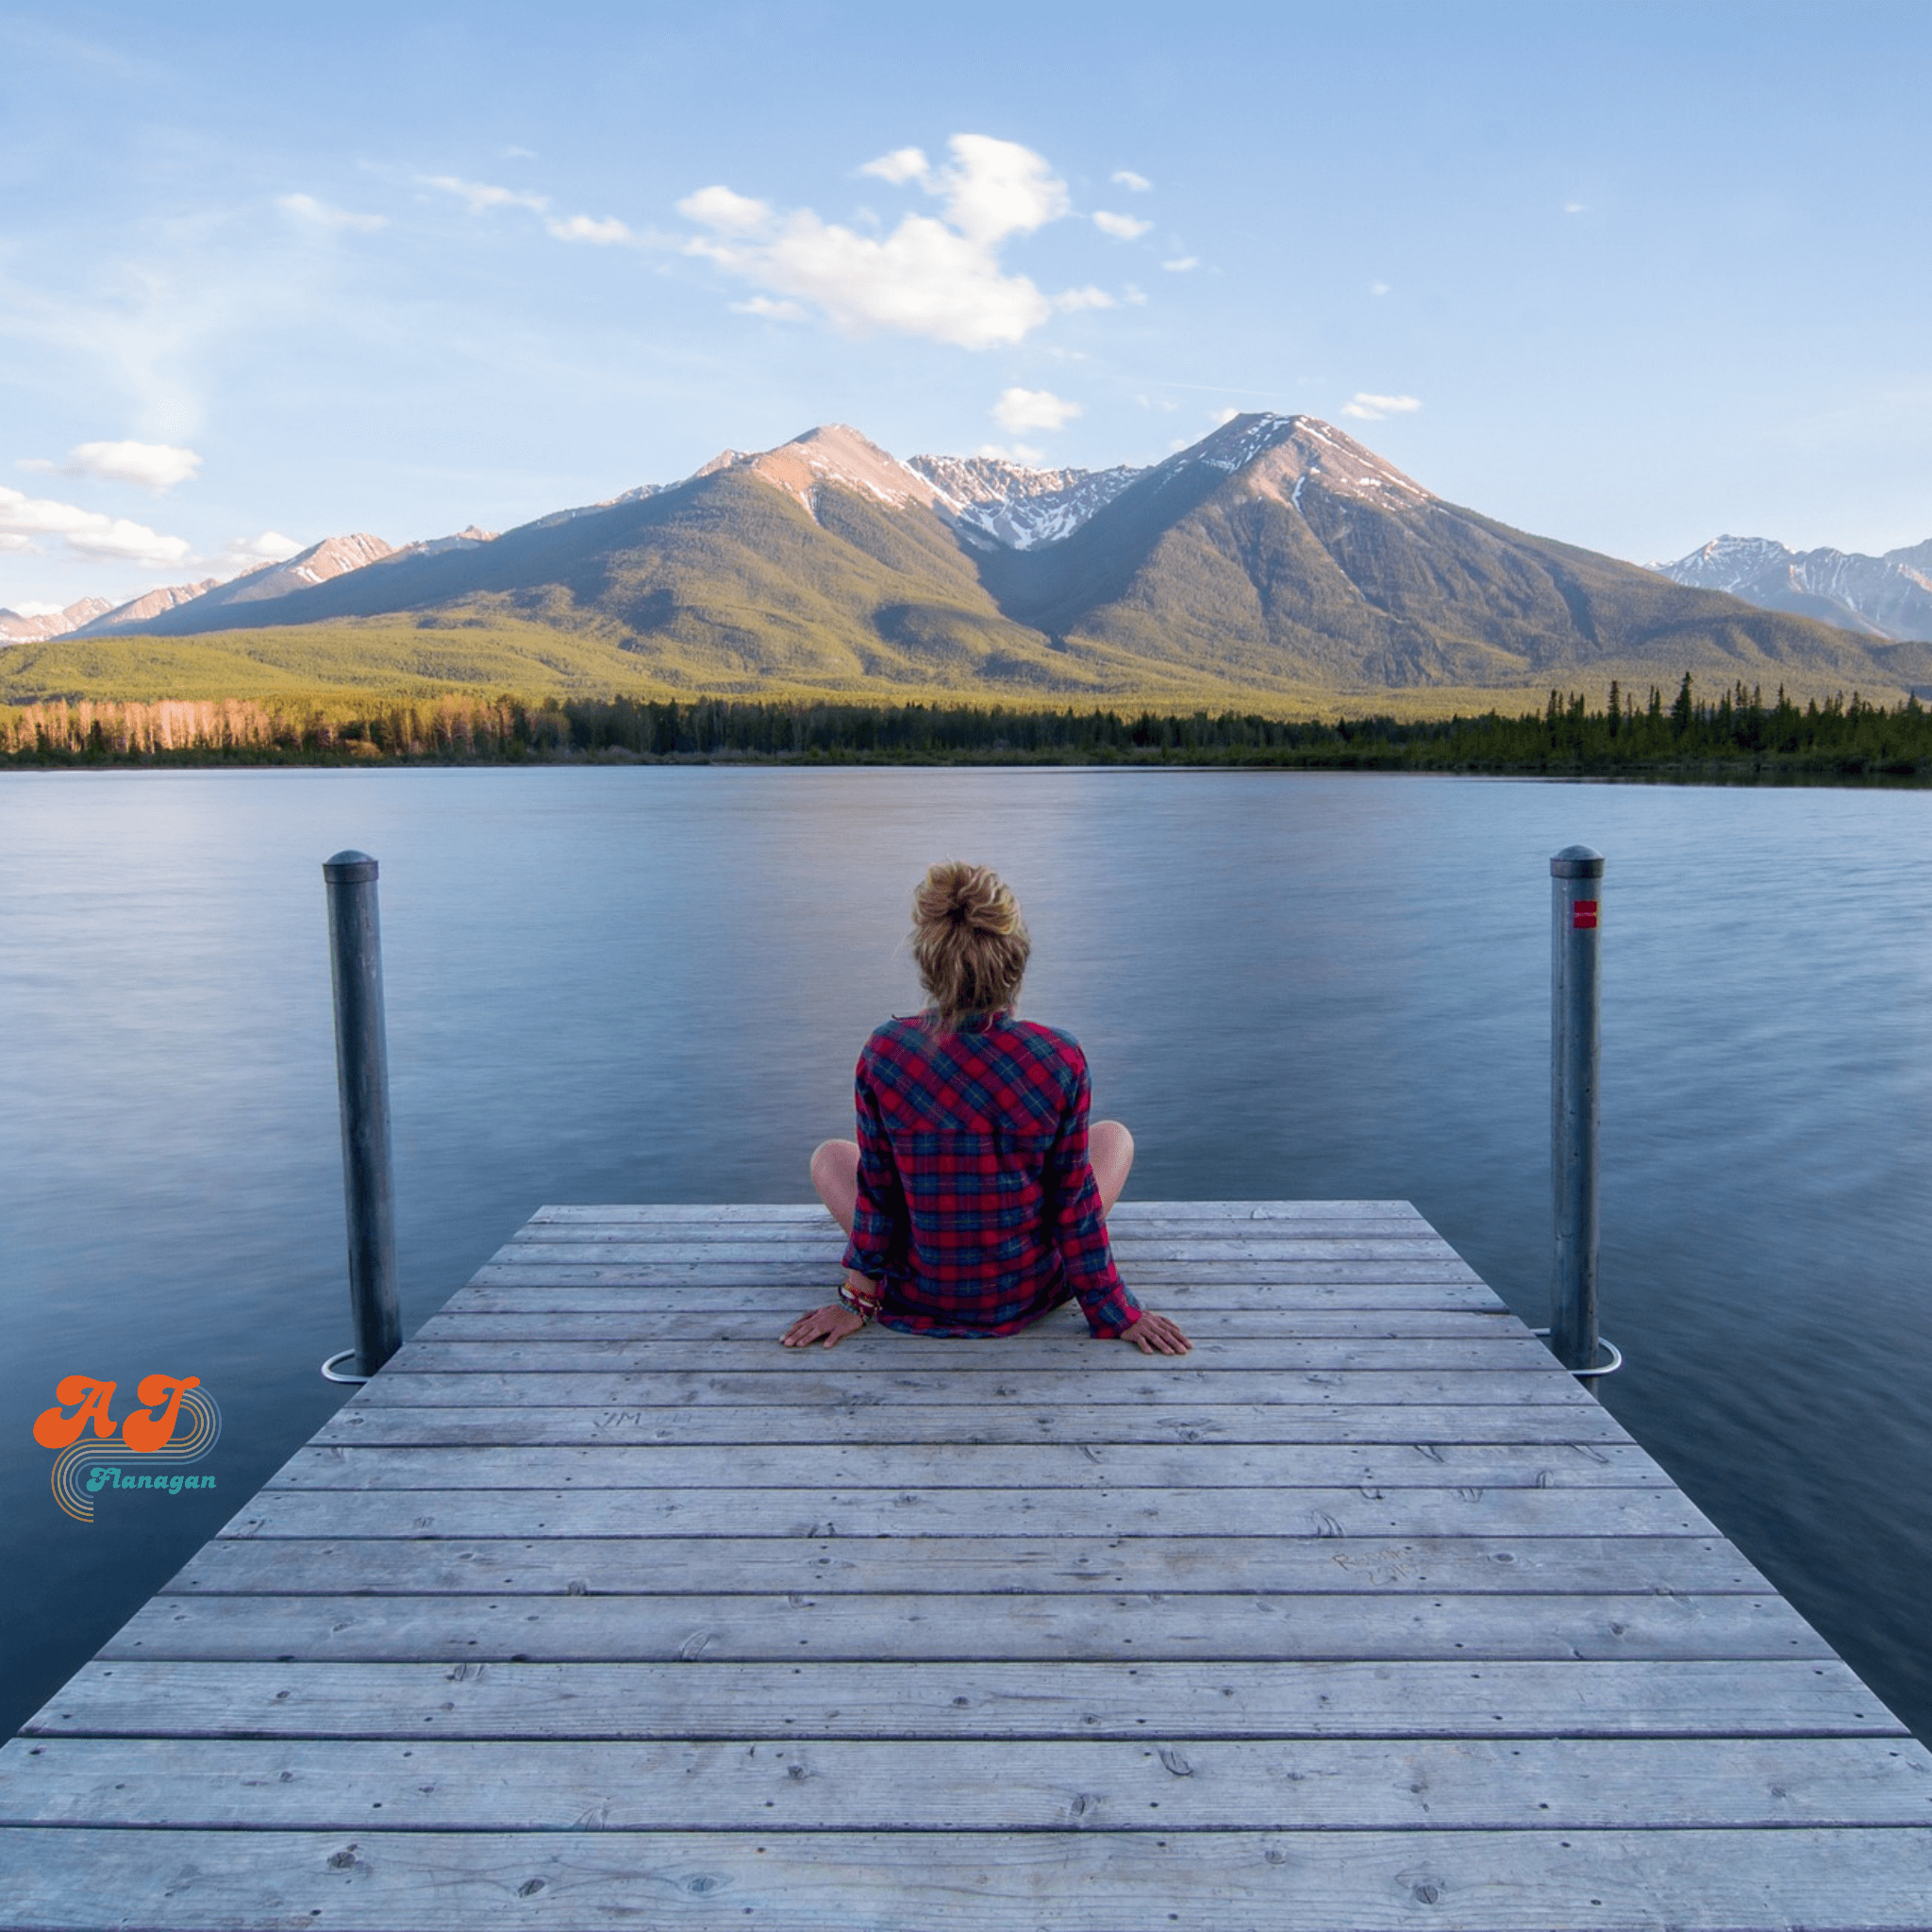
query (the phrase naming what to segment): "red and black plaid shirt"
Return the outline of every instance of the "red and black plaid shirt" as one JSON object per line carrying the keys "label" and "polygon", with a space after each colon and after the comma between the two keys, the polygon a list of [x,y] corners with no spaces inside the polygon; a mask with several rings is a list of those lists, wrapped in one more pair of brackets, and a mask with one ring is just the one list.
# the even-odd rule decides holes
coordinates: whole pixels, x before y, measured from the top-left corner
{"label": "red and black plaid shirt", "polygon": [[843,1265],[880,1285],[879,1319],[889,1326],[939,1335],[993,1335],[1015,1331],[1074,1293],[1094,1334],[1114,1337],[1127,1329],[1141,1312],[1116,1273],[1088,1150],[1090,1083],[1085,1056],[1071,1035],[1000,1012],[968,1018],[955,1034],[933,1033],[916,1018],[896,1018],[874,1031],[858,1059],[856,1081],[859,1160],[855,1226]]}

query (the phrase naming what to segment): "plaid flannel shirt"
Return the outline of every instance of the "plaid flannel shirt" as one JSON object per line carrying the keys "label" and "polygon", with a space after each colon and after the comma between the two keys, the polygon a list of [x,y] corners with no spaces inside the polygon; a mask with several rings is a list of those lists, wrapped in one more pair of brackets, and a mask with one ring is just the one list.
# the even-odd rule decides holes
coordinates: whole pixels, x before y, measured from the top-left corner
{"label": "plaid flannel shirt", "polygon": [[887,1325],[936,1335],[980,1336],[1012,1332],[1075,1294],[1094,1335],[1120,1336],[1141,1313],[1115,1270],[1088,1150],[1090,1083],[1085,1056],[1070,1034],[998,1012],[966,1019],[958,1033],[935,1034],[917,1018],[896,1018],[874,1031],[861,1054],[855,1077],[859,1160],[854,1229],[843,1265],[877,1285],[877,1302],[868,1308]]}

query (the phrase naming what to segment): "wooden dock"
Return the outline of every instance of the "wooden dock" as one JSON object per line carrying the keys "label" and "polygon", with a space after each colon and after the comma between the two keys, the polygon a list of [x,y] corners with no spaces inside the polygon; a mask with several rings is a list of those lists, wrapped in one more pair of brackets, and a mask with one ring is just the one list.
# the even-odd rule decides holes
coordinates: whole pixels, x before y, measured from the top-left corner
{"label": "wooden dock", "polygon": [[836,1282],[841,1241],[818,1208],[561,1207],[541,1211],[0,1754],[0,1922],[9,1926],[493,1932],[493,1928],[739,1927],[861,1932],[1338,1932],[1342,1928],[1923,1927],[1932,1924],[1932,1757],[1419,1216],[1401,1202],[1123,1204],[1112,1224],[1124,1276],[1196,1340],[1178,1360],[1090,1340],[1074,1311],[999,1341],[924,1341],[873,1327],[831,1352],[781,1350],[776,1335]]}

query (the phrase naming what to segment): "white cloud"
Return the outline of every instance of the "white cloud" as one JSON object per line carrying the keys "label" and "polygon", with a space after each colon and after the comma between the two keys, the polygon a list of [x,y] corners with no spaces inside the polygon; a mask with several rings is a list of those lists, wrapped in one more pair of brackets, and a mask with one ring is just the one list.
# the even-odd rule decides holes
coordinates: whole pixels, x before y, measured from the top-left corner
{"label": "white cloud", "polygon": [[499,186],[472,183],[451,175],[418,176],[421,184],[453,194],[464,200],[473,214],[479,214],[498,208],[516,207],[541,213],[547,211],[550,204],[547,196],[515,191]]}
{"label": "white cloud", "polygon": [[[42,554],[40,545],[25,537],[0,529],[0,554]],[[14,606],[17,613],[24,616],[28,615],[48,614],[46,609],[30,610],[21,606]],[[57,609],[63,607],[50,607]]]}
{"label": "white cloud", "polygon": [[1110,177],[1112,183],[1125,188],[1132,192],[1151,192],[1153,185],[1147,178],[1133,171],[1124,169],[1115,172]]}
{"label": "white cloud", "polygon": [[615,217],[599,220],[581,214],[563,219],[548,218],[545,223],[548,233],[560,241],[587,242],[596,246],[633,242],[638,239],[626,224]]}
{"label": "white cloud", "polygon": [[1163,261],[1160,265],[1163,270],[1172,273],[1188,273],[1199,266],[1198,257],[1185,256]]}
{"label": "white cloud", "polygon": [[1044,462],[1045,451],[1019,441],[1009,445],[984,443],[974,451],[975,456],[1008,461],[1025,465],[1036,465]]}
{"label": "white cloud", "polygon": [[75,446],[60,463],[30,458],[20,461],[19,468],[132,483],[157,496],[178,484],[193,479],[204,459],[192,449],[165,444],[125,441],[90,442]]}
{"label": "white cloud", "polygon": [[1587,205],[1573,201],[1563,205],[1563,212],[1567,215],[1575,215],[1587,211]]}
{"label": "white cloud", "polygon": [[1096,211],[1091,217],[1094,225],[1107,235],[1117,240],[1127,241],[1135,240],[1148,232],[1155,225],[1150,221],[1107,211]]}
{"label": "white cloud", "polygon": [[64,608],[57,604],[29,600],[20,602],[10,607],[16,617],[30,618],[59,614]]}
{"label": "white cloud", "polygon": [[1056,431],[1082,413],[1082,406],[1043,390],[1035,391],[1010,386],[999,396],[992,412],[1002,427],[1012,433],[1029,430]]}
{"label": "white cloud", "polygon": [[[952,164],[935,171],[918,150],[902,148],[861,170],[895,182],[914,182],[944,204],[941,218],[909,213],[882,240],[824,220],[808,208],[780,216],[770,205],[714,184],[679,201],[678,211],[712,233],[689,240],[685,250],[775,294],[813,304],[836,325],[853,333],[883,327],[974,349],[1019,341],[1048,320],[1056,305],[1028,277],[1003,274],[998,250],[1009,238],[1031,232],[1070,211],[1066,190],[1041,157],[1015,143],[978,135],[957,135],[951,141]],[[1068,308],[1110,306],[1105,291],[1090,289],[1059,299]]]}
{"label": "white cloud", "polygon": [[1350,402],[1342,406],[1340,414],[1366,421],[1378,421],[1391,415],[1411,413],[1424,407],[1420,400],[1411,396],[1391,396],[1357,391]]}
{"label": "white cloud", "polygon": [[35,498],[0,485],[0,539],[24,540],[5,544],[8,549],[38,551],[40,537],[58,538],[71,550],[91,557],[156,564],[178,562],[189,556],[192,547],[184,539],[162,535],[133,522],[51,500]]}
{"label": "white cloud", "polygon": [[1391,287],[1385,282],[1378,280],[1372,282],[1369,286],[1368,291],[1372,296],[1378,297],[1385,296],[1391,292]]}
{"label": "white cloud", "polygon": [[1072,312],[1086,309],[1104,309],[1116,306],[1114,297],[1105,291],[1091,285],[1063,291],[1053,298],[1053,307],[1063,311]]}
{"label": "white cloud", "polygon": [[217,555],[206,560],[213,566],[238,572],[252,570],[266,564],[283,561],[305,547],[295,540],[272,530],[253,538],[240,537],[232,539]]}
{"label": "white cloud", "polygon": [[372,232],[387,225],[387,217],[377,214],[367,214],[334,208],[305,193],[292,193],[278,197],[275,205],[286,212],[324,227]]}
{"label": "white cloud", "polygon": [[733,312],[755,315],[773,320],[792,321],[807,319],[808,311],[799,304],[790,300],[776,300],[761,295],[755,295],[744,301],[728,304],[728,308]]}
{"label": "white cloud", "polygon": [[501,151],[500,158],[515,159],[534,159],[538,158],[536,152],[518,145],[510,145]]}
{"label": "white cloud", "polygon": [[1223,426],[1237,417],[1241,412],[1231,407],[1225,407],[1215,411],[1212,420],[1215,427]]}
{"label": "white cloud", "polygon": [[904,147],[863,164],[858,171],[860,175],[875,176],[897,186],[910,180],[925,181],[930,175],[930,165],[924,153],[919,147]]}
{"label": "white cloud", "polygon": [[720,184],[698,190],[675,204],[677,212],[699,224],[728,234],[748,234],[768,226],[774,210],[764,201],[740,195]]}

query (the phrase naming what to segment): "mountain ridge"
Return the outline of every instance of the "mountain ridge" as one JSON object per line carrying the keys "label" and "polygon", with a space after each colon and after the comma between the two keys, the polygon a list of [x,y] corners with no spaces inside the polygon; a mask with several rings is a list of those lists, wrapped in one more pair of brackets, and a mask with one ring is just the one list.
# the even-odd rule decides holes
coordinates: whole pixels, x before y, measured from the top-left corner
{"label": "mountain ridge", "polygon": [[1145,469],[1034,470],[993,457],[898,458],[846,425],[824,424],[767,452],[726,450],[677,483],[641,487],[494,535],[475,530],[399,550],[367,535],[335,540],[141,618],[131,633],[119,608],[75,631],[167,639],[326,625],[564,634],[593,641],[646,683],[732,695],[790,687],[905,697],[941,689],[1048,701],[1193,692],[1219,701],[1457,689],[1522,691],[1585,678],[1674,685],[1680,675],[1874,692],[1932,678],[1932,649],[1830,625],[1522,531],[1438,496],[1341,429],[1311,416],[1249,412]]}

